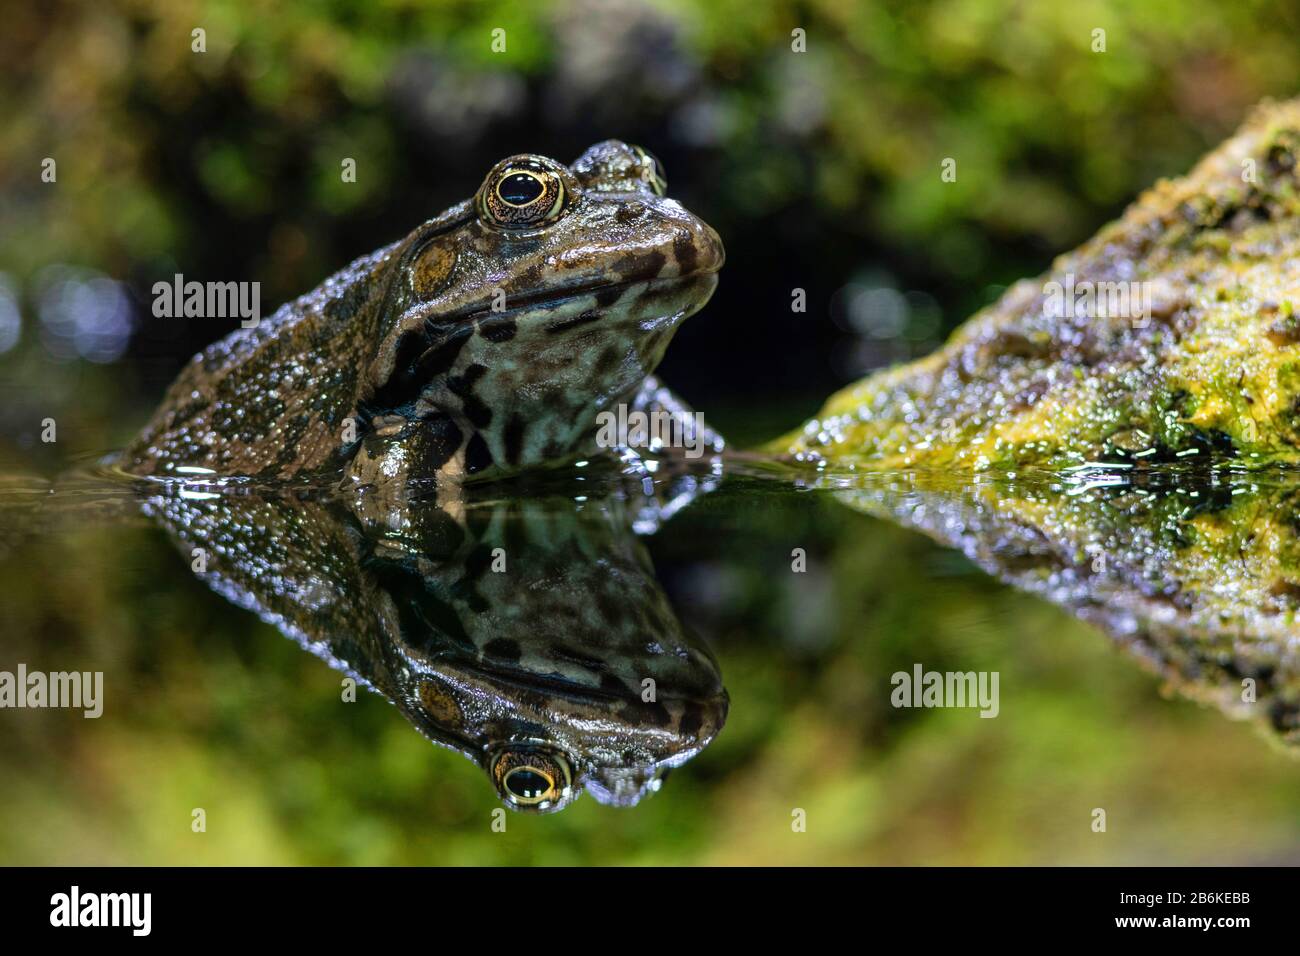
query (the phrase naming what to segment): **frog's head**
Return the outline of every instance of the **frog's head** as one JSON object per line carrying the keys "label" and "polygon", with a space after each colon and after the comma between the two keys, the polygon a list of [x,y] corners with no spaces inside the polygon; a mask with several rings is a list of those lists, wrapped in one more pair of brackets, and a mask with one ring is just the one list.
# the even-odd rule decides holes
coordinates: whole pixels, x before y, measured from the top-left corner
{"label": "frog's head", "polygon": [[609,140],[588,149],[571,167],[531,153],[506,158],[491,168],[477,194],[414,232],[399,248],[379,327],[377,348],[362,387],[362,407],[368,411],[398,411],[410,418],[445,413],[469,436],[465,470],[514,469],[554,459],[576,449],[594,425],[596,413],[630,394],[657,365],[679,323],[708,302],[725,255],[715,230],[666,195],[664,173],[656,158],[640,148]]}

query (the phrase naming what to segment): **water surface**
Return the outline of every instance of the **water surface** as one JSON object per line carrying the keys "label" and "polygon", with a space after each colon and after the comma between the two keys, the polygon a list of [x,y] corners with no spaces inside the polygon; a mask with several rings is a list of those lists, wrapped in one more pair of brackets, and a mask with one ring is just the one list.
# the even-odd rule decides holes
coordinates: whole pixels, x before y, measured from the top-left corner
{"label": "water surface", "polygon": [[[104,716],[54,709],[5,710],[0,756],[8,783],[0,800],[0,856],[14,862],[131,863],[750,862],[982,863],[1286,861],[1300,845],[1300,767],[1292,756],[1297,694],[1293,633],[1297,488],[1287,476],[1215,470],[1137,476],[1106,468],[959,483],[937,475],[799,473],[745,461],[627,476],[598,464],[452,496],[416,489],[399,500],[356,502],[324,488],[130,482],[91,472],[58,481],[10,477],[0,495],[4,669],[103,671]],[[998,674],[996,717],[976,707],[895,707],[896,675],[923,672]],[[527,796],[568,769],[572,786],[543,813],[495,812],[504,775]]]}

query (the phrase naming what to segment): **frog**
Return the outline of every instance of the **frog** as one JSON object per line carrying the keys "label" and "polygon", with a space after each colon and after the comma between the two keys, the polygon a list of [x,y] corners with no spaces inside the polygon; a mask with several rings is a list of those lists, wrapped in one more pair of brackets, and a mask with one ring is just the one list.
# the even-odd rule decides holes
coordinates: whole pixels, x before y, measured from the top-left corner
{"label": "frog", "polygon": [[[588,149],[570,165],[531,152],[504,157],[489,170],[476,193],[418,226],[404,238],[359,259],[250,328],[240,328],[206,348],[185,366],[146,425],[113,462],[119,471],[146,478],[212,477],[317,482],[325,475],[353,488],[481,481],[628,449],[598,440],[597,416],[621,405],[696,422],[693,412],[652,375],[679,325],[709,302],[726,255],[716,230],[667,195],[666,172],[656,156],[640,147],[609,139]],[[709,448],[722,449],[721,436],[703,424]]]}

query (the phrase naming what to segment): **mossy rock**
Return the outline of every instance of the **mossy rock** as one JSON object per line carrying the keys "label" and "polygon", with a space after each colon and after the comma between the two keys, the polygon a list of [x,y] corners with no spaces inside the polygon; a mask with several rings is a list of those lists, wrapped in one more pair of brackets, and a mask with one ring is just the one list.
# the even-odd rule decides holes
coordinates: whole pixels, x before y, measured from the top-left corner
{"label": "mossy rock", "polygon": [[1048,274],[1020,282],[957,329],[944,347],[926,358],[871,375],[835,394],[805,427],[770,444],[769,450],[842,467],[1013,470],[1032,465],[1059,467],[1094,461],[1137,463],[1225,457],[1251,464],[1300,460],[1300,111],[1300,100],[1259,106],[1243,127],[1180,180],[1160,182],[1087,243],[1056,260]]}

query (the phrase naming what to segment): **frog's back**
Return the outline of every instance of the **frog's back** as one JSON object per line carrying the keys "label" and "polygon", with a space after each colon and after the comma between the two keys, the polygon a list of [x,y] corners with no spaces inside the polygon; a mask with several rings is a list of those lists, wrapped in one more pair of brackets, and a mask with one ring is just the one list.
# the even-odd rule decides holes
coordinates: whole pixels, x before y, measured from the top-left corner
{"label": "frog's back", "polygon": [[337,454],[345,420],[355,413],[361,371],[368,356],[365,333],[372,330],[386,290],[385,276],[400,244],[395,243],[351,263],[310,292],[285,305],[250,328],[239,328],[193,357],[167,391],[152,419],[119,457],[122,467],[136,474],[173,474],[177,467],[206,469],[218,475],[262,475],[280,478],[328,466]]}

